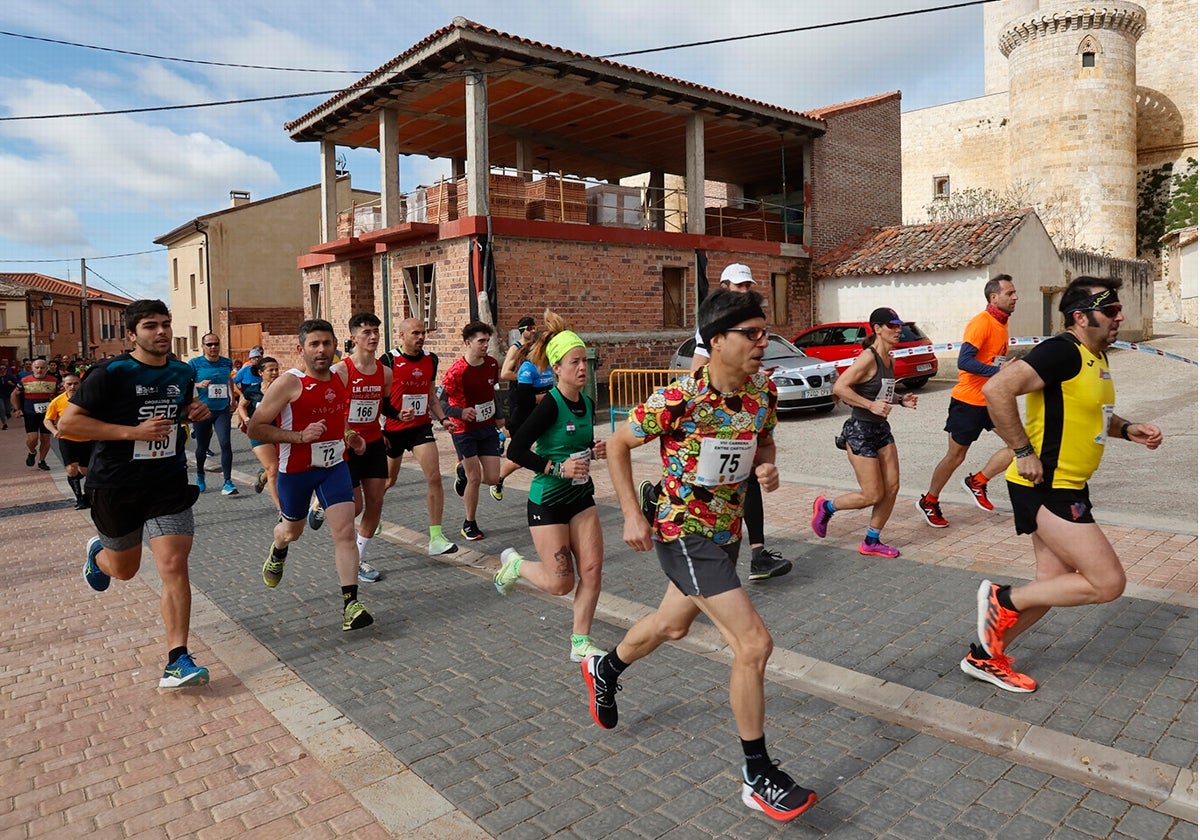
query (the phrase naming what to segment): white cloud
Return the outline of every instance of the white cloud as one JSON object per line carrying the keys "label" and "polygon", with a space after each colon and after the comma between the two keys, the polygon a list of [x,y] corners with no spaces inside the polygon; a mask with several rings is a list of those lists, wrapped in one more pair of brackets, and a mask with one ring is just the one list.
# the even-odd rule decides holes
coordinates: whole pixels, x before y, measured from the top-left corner
{"label": "white cloud", "polygon": [[140,95],[168,104],[190,104],[210,101],[214,98],[211,90],[176,73],[159,62],[137,64],[133,69],[134,82]]}

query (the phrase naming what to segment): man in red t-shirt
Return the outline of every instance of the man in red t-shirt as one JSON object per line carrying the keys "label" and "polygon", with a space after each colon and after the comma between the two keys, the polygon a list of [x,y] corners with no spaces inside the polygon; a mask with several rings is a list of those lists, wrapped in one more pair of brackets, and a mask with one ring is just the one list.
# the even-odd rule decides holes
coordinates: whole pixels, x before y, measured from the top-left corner
{"label": "man in red t-shirt", "polygon": [[45,463],[50,446],[50,432],[43,427],[43,421],[47,407],[61,389],[59,378],[49,373],[48,361],[40,357],[32,362],[31,372],[22,375],[10,398],[13,408],[23,415],[28,453],[25,461],[26,466],[33,467],[36,459],[38,468],[47,471],[51,468]]}
{"label": "man in red t-shirt", "polygon": [[449,367],[442,380],[441,404],[449,419],[447,424],[460,462],[460,481],[456,483],[456,490],[464,499],[465,519],[460,533],[468,540],[481,540],[485,536],[478,527],[475,518],[481,482],[492,486],[499,480],[501,448],[498,430],[505,424],[497,409],[495,386],[499,378],[499,364],[487,351],[493,329],[486,323],[475,321],[463,328],[464,354]]}

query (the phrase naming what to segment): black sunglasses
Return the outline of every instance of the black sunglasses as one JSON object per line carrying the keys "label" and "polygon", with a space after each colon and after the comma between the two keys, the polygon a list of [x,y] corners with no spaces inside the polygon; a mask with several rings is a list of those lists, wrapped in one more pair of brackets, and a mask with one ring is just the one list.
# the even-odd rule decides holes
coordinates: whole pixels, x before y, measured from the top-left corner
{"label": "black sunglasses", "polygon": [[220,347],[220,343],[205,343],[204,346],[207,347]]}

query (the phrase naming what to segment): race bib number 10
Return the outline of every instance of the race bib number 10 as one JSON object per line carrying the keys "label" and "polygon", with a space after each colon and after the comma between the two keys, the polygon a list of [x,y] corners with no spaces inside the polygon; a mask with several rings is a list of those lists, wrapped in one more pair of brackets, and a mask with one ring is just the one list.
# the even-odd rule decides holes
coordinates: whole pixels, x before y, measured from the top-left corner
{"label": "race bib number 10", "polygon": [[425,416],[428,412],[428,393],[423,394],[403,394],[402,399],[401,410],[412,410],[415,417]]}
{"label": "race bib number 10", "polygon": [[703,440],[696,468],[696,483],[708,487],[740,483],[747,478],[752,468],[757,448],[757,440],[729,440],[708,438]]}

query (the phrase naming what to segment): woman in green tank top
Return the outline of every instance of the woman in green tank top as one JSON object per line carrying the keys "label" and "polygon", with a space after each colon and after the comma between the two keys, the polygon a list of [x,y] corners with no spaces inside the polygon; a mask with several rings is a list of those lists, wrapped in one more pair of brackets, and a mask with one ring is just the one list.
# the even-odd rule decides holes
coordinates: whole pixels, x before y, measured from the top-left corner
{"label": "woman in green tank top", "polygon": [[527,560],[513,548],[504,549],[494,584],[500,595],[508,595],[518,579],[524,578],[543,591],[563,596],[575,589],[570,657],[575,663],[590,655],[605,653],[591,642],[590,633],[600,591],[603,554],[603,534],[594,500],[594,486],[589,475],[591,459],[605,458],[605,442],[593,440],[594,402],[583,391],[587,376],[587,353],[584,343],[554,312],[545,311],[545,327],[528,356],[540,369],[551,366],[557,382],[515,432],[506,457],[534,473],[529,495],[528,516],[530,531],[539,560]]}

